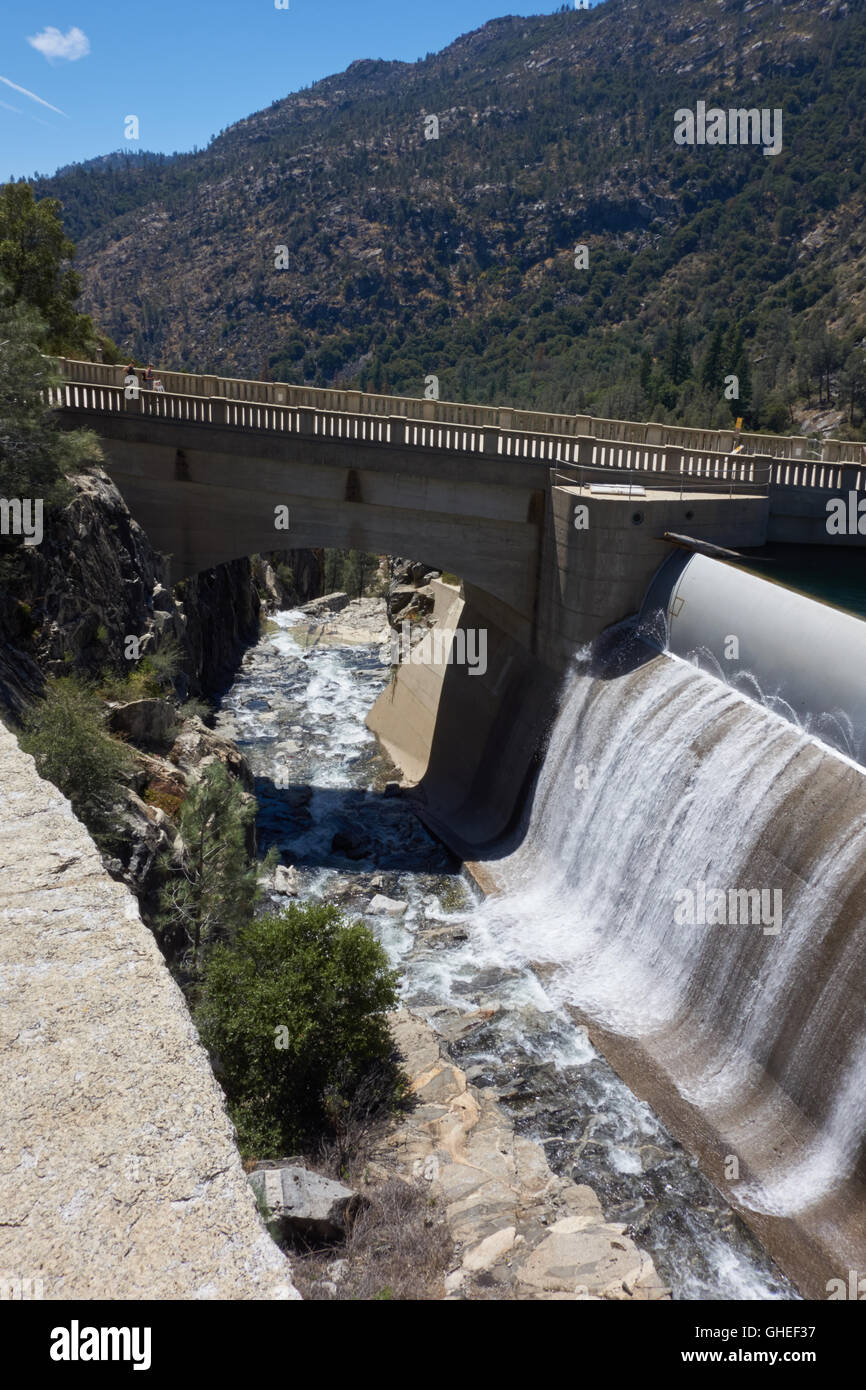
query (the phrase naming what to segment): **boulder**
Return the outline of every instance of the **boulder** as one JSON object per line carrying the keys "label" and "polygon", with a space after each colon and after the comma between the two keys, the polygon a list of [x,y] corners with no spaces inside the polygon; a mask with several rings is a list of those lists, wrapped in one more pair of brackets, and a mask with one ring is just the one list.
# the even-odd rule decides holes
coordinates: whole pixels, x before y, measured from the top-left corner
{"label": "boulder", "polygon": [[416,589],[409,587],[401,587],[394,590],[389,596],[389,609],[392,615],[398,614],[415,602],[416,598]]}
{"label": "boulder", "polygon": [[222,762],[231,776],[237,779],[246,791],[252,792],[254,778],[244,757],[228,738],[209,728],[195,715],[186,718],[169,754],[170,761],[192,780],[198,780],[207,765],[215,761]]}
{"label": "boulder", "polygon": [[319,618],[324,617],[333,612],[338,612],[347,607],[350,602],[350,597],[347,593],[336,591],[317,598],[303,605],[299,611],[306,615]]}
{"label": "boulder", "polygon": [[393,916],[402,916],[408,908],[408,902],[393,899],[377,893],[371,900],[366,910],[370,914],[385,914]]}
{"label": "boulder", "polygon": [[290,896],[297,896],[300,890],[299,877],[295,866],[278,865],[275,870],[274,879],[274,887],[276,892]]}
{"label": "boulder", "polygon": [[249,1180],[260,1206],[268,1212],[268,1226],[273,1226],[280,1235],[300,1234],[306,1237],[324,1241],[343,1238],[354,1211],[363,1200],[352,1189],[300,1166],[287,1166],[259,1169],[249,1174]]}
{"label": "boulder", "polygon": [[125,735],[134,745],[149,746],[164,746],[172,740],[176,729],[177,717],[175,709],[169,701],[157,698],[147,698],[112,706],[107,715],[107,727],[112,733]]}
{"label": "boulder", "polygon": [[510,1225],[488,1236],[472,1249],[465,1253],[463,1259],[463,1269],[472,1272],[488,1270],[513,1248],[517,1236],[516,1227]]}
{"label": "boulder", "polygon": [[177,838],[176,831],[170,820],[159,807],[145,803],[132,789],[124,787],[119,792],[112,811],[112,827],[115,833],[116,856],[107,860],[107,866],[114,877],[120,878],[144,901],[158,887],[160,878],[158,863],[164,852],[171,852]]}

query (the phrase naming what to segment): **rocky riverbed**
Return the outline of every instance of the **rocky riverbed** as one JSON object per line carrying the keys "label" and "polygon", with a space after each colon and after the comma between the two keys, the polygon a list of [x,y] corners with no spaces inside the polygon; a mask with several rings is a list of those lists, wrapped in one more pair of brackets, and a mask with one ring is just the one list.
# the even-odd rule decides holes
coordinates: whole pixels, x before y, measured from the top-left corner
{"label": "rocky riverbed", "polygon": [[[278,845],[284,862],[272,894],[277,904],[289,893],[331,900],[366,920],[402,971],[404,1005],[434,1030],[455,1090],[434,1104],[464,1108],[461,1074],[483,1117],[477,1138],[463,1135],[469,1152],[487,1131],[491,1104],[504,1116],[513,1136],[510,1162],[525,1141],[539,1147],[556,1179],[596,1194],[600,1215],[585,1192],[573,1212],[560,1194],[544,1196],[537,1218],[538,1227],[571,1240],[577,1229],[552,1230],[560,1221],[588,1220],[587,1230],[614,1225],[631,1261],[636,1248],[651,1256],[658,1278],[652,1297],[666,1286],[677,1299],[791,1298],[797,1296],[690,1158],[664,1129],[652,1111],[629,1092],[566,1012],[553,1006],[545,994],[544,972],[503,966],[476,910],[481,894],[447,849],[426,830],[396,786],[398,774],[364,725],[366,713],[389,678],[390,657],[384,603],[365,599],[359,607],[342,601],[275,614],[221,706],[217,732],[236,741],[254,773],[260,846]],[[485,1212],[486,1199],[473,1191],[454,1198],[446,1186],[441,1193],[448,1209],[468,1197],[465,1211],[454,1211],[455,1236],[464,1252],[495,1236],[487,1252],[497,1251],[487,1271],[454,1268],[453,1296],[471,1293],[476,1275],[486,1273],[505,1296],[539,1296],[538,1287],[516,1273],[534,1245],[518,1223],[513,1194]],[[461,1118],[430,1114],[430,1133],[407,1130],[392,1154],[409,1165],[436,1158],[441,1136]],[[574,1275],[574,1283],[605,1297],[601,1278]],[[480,1224],[470,1232],[464,1223],[474,1205]],[[540,1295],[575,1296],[573,1290],[547,1288]],[[525,1239],[505,1248],[511,1228]]]}

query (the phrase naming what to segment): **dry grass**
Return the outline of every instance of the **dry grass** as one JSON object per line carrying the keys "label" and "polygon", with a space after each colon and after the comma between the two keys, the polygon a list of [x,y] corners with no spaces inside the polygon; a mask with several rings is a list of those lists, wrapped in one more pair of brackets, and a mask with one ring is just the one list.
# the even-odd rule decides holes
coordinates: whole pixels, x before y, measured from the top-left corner
{"label": "dry grass", "polygon": [[392,1178],[366,1191],[362,1207],[356,1212],[344,1244],[323,1249],[291,1251],[294,1283],[305,1300],[435,1300],[444,1297],[443,1277],[455,1264],[454,1246],[441,1211],[424,1186]]}

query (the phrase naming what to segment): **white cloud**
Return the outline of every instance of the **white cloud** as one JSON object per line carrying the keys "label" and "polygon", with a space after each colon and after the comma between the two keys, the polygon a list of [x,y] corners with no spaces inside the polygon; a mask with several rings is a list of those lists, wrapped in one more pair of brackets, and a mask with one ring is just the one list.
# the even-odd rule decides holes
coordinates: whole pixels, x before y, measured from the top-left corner
{"label": "white cloud", "polygon": [[81,29],[72,26],[65,35],[55,26],[47,26],[42,32],[27,39],[28,43],[40,52],[50,61],[57,59],[75,61],[90,54],[90,41]]}

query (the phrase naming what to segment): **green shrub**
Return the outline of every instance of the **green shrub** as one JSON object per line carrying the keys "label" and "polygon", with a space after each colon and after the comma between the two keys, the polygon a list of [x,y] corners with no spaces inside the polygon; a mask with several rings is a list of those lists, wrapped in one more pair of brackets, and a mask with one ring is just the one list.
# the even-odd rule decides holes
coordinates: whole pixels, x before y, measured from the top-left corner
{"label": "green shrub", "polygon": [[181,718],[185,719],[195,717],[205,722],[213,716],[213,709],[209,702],[192,696],[182,704],[180,711]]}
{"label": "green shrub", "polygon": [[162,640],[159,646],[144,657],[138,667],[148,685],[148,693],[155,696],[162,692],[171,688],[182,664],[182,654],[176,639],[171,635]]}
{"label": "green shrub", "polygon": [[123,674],[107,669],[100,674],[99,692],[103,699],[126,702],[147,698],[170,697],[173,693],[173,683],[181,667],[183,656],[174,636],[168,636],[157,648],[139,659],[130,669],[124,670]]}
{"label": "green shrub", "polygon": [[277,578],[287,595],[292,596],[295,592],[295,579],[293,570],[291,566],[285,562],[277,563],[275,573]]}
{"label": "green shrub", "polygon": [[204,962],[202,999],[195,1017],[203,1040],[218,1062],[218,1069],[243,1152],[261,1158],[280,1157],[328,1131],[336,1087],[347,1104],[377,1074],[382,1108],[398,1103],[406,1082],[397,1065],[386,1015],[397,1003],[397,974],[388,967],[386,954],[363,923],[348,923],[333,904],[292,904],[283,914],[260,917],[245,926],[231,943],[215,945]]}
{"label": "green shrub", "polygon": [[96,692],[73,677],[51,677],[46,681],[45,698],[31,710],[25,721],[21,742],[23,749],[33,755],[39,773],[55,784],[70,800],[76,809],[98,815],[106,810],[119,789],[124,775],[131,768],[132,758],[128,748],[105,732],[103,725],[103,705]]}

